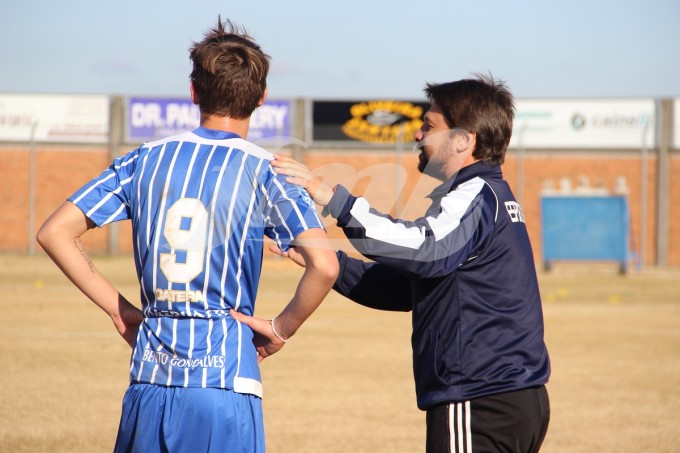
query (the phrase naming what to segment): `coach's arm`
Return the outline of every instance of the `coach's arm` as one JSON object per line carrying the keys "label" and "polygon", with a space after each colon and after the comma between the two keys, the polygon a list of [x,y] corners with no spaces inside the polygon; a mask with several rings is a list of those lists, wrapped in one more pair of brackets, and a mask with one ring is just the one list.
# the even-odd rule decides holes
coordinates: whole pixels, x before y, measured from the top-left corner
{"label": "coach's arm", "polygon": [[[387,311],[411,311],[412,305],[410,279],[404,275],[384,265],[349,257],[344,251],[336,251],[339,265],[339,272],[332,289],[343,296],[365,307]],[[278,255],[287,257],[297,264],[303,267],[307,265],[303,254],[296,247],[292,247],[286,252],[282,252],[277,246],[270,246],[270,251]]]}
{"label": "coach's arm", "polygon": [[340,272],[333,289],[340,294],[361,305],[370,308],[387,311],[400,311],[404,312],[411,311],[412,305],[410,278],[388,266],[373,262],[366,262],[360,259],[352,258],[342,251],[338,251],[337,254],[340,265]]}

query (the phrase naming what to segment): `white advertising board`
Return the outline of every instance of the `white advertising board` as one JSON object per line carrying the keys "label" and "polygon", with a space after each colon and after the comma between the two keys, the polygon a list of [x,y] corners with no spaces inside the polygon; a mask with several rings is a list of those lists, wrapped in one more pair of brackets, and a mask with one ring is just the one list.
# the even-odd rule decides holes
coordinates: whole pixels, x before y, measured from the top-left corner
{"label": "white advertising board", "polygon": [[574,99],[516,100],[516,112],[512,139],[510,146],[514,148],[565,148],[569,149],[588,148],[651,148],[656,145],[655,122],[656,102],[651,99]]}
{"label": "white advertising board", "polygon": [[57,142],[104,143],[108,142],[109,122],[109,101],[107,96],[99,95],[61,95],[39,94],[0,94],[0,141],[9,141],[28,142],[32,140],[39,142]]}

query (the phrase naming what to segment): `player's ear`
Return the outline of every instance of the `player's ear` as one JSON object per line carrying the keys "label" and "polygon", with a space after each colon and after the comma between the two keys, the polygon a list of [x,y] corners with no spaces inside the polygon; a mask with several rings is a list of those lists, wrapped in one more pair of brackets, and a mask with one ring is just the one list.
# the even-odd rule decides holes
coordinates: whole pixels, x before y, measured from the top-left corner
{"label": "player's ear", "polygon": [[193,83],[193,80],[190,84],[190,91],[192,102],[197,105],[199,105],[200,100],[199,100],[198,96],[195,91]]}
{"label": "player's ear", "polygon": [[262,97],[259,102],[258,106],[260,106],[264,104],[268,95],[268,88],[265,88],[264,93]]}

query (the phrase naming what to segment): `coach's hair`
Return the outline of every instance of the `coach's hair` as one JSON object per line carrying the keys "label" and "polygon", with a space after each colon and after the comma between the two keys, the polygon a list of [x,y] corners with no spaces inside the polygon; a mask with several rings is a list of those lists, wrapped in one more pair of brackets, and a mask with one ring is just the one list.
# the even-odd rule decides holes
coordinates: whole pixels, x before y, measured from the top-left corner
{"label": "coach's hair", "polygon": [[451,128],[461,128],[476,134],[476,145],[472,156],[488,164],[502,164],[511,138],[515,108],[512,94],[503,81],[494,79],[491,75],[474,74],[474,78],[439,84],[427,84],[424,90],[430,102],[437,104],[442,111],[447,124]]}
{"label": "coach's hair", "polygon": [[232,117],[238,119],[247,119],[258,106],[266,91],[266,79],[269,68],[269,56],[265,54],[244,29],[240,29],[229,20],[223,22],[218,16],[218,25],[206,33],[202,42],[194,43],[190,49],[190,57],[193,67],[190,77],[201,113]]}

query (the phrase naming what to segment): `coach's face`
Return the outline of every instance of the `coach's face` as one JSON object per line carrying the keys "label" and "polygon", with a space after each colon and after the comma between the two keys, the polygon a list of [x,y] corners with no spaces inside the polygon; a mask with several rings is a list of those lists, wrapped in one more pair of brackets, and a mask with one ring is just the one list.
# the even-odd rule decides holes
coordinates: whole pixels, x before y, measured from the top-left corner
{"label": "coach's face", "polygon": [[450,127],[447,123],[441,109],[436,103],[432,103],[430,108],[423,117],[423,126],[413,135],[417,143],[416,147],[420,150],[418,168],[421,173],[426,174],[442,181],[446,181],[463,167],[467,165],[471,157],[472,148],[474,148],[474,135],[463,129]]}
{"label": "coach's face", "polygon": [[432,103],[430,108],[423,117],[423,124],[419,130],[415,133],[414,137],[417,142],[417,146],[420,150],[418,168],[420,172],[431,176],[441,180],[447,179],[443,173],[447,162],[452,155],[452,131],[446,122],[445,118],[441,109],[436,103]]}

